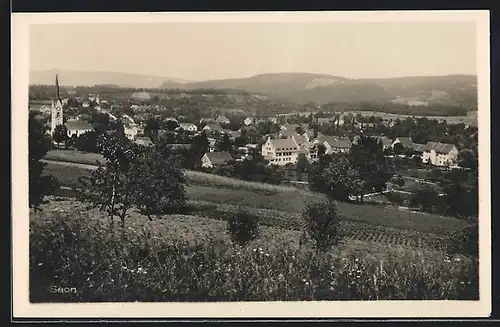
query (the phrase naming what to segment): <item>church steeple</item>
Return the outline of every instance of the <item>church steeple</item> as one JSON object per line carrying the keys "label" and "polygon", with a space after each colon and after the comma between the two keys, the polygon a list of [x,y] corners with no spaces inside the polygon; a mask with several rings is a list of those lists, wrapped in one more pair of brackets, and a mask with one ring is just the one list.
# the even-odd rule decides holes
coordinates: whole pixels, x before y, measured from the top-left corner
{"label": "church steeple", "polygon": [[59,84],[58,79],[58,75],[56,74],[55,84],[56,88],[56,99],[60,101],[61,101],[60,95]]}

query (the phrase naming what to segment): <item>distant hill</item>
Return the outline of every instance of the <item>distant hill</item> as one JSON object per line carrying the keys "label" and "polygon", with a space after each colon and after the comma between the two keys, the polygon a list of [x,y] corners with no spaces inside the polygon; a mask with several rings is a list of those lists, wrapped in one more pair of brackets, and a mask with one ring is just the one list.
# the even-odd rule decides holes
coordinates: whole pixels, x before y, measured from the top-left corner
{"label": "distant hill", "polygon": [[303,73],[298,72],[262,74],[246,78],[199,81],[195,82],[173,78],[121,73],[106,72],[58,71],[53,70],[33,72],[30,75],[30,84],[45,84],[52,85],[57,71],[61,85],[75,86],[80,85],[116,85],[120,87],[137,88],[153,88],[190,90],[203,89],[230,90],[242,90],[252,94],[260,94],[271,100],[289,102],[297,104],[306,104],[310,102],[318,104],[333,103],[370,102],[385,103],[390,102],[409,105],[431,105],[435,104],[460,107],[470,110],[477,110],[477,77],[472,75],[422,76],[389,78],[353,79],[323,74]]}
{"label": "distant hill", "polygon": [[173,78],[134,74],[99,71],[81,71],[59,70],[45,70],[43,71],[34,71],[30,72],[30,85],[38,84],[43,85],[53,85],[55,82],[55,78],[56,72],[59,76],[59,83],[64,86],[83,86],[106,85],[115,85],[119,87],[129,87],[134,88],[138,87],[151,88],[158,88],[163,82],[170,81],[176,85],[180,85],[190,81]]}
{"label": "distant hill", "polygon": [[263,74],[245,78],[216,80],[186,83],[173,83],[169,81],[162,84],[162,88],[198,89],[202,88],[211,89],[240,89],[248,92],[265,94],[274,99],[303,104],[310,102],[321,104],[332,102],[383,102],[394,101],[399,103],[427,105],[432,104],[439,104],[451,106],[463,106],[472,110],[477,109],[477,77],[472,75],[424,76],[390,78],[380,79],[350,79],[343,77],[322,74],[302,73],[278,73],[276,74]]}

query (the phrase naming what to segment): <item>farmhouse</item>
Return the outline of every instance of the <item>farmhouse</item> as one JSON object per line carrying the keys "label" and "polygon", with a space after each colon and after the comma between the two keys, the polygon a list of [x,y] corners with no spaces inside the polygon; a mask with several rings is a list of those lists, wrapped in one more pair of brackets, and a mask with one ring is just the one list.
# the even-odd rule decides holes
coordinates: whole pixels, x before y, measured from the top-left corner
{"label": "farmhouse", "polygon": [[93,126],[86,121],[66,121],[65,125],[67,129],[68,137],[72,137],[74,135],[77,137],[85,133],[90,131],[94,131],[94,130]]}
{"label": "farmhouse", "polygon": [[235,139],[241,136],[241,132],[239,131],[230,131],[230,133],[229,134],[231,139]]}
{"label": "farmhouse", "polygon": [[429,163],[436,166],[451,166],[456,162],[458,154],[458,149],[452,144],[443,143],[437,142],[429,142],[425,146],[422,159],[423,163]]}
{"label": "farmhouse", "polygon": [[[305,138],[307,142],[312,142],[315,137],[315,133],[314,129],[308,129],[303,135]],[[324,136],[325,135],[320,132],[317,132],[316,138],[318,138],[322,136]]]}
{"label": "farmhouse", "polygon": [[401,146],[405,149],[414,149],[415,147],[414,143],[411,138],[412,137],[398,137],[392,142],[391,146],[394,150],[394,146],[397,144],[401,144]]}
{"label": "farmhouse", "polygon": [[390,147],[392,146],[393,141],[387,137],[385,136],[372,136],[372,138],[376,139],[376,140],[381,142],[382,144],[383,150],[385,150]]}
{"label": "farmhouse", "polygon": [[261,152],[265,159],[269,161],[270,164],[285,165],[291,163],[296,163],[300,148],[293,137],[289,139],[274,139],[268,138],[262,148]]}
{"label": "farmhouse", "polygon": [[201,160],[201,163],[202,167],[207,168],[211,168],[223,165],[233,160],[233,159],[230,153],[226,151],[222,152],[209,152],[205,153]]}
{"label": "farmhouse", "polygon": [[325,146],[326,150],[325,154],[340,153],[346,153],[351,149],[352,145],[351,141],[346,137],[342,138],[339,138],[335,136],[328,136],[322,135],[312,142],[314,143],[321,144]]}

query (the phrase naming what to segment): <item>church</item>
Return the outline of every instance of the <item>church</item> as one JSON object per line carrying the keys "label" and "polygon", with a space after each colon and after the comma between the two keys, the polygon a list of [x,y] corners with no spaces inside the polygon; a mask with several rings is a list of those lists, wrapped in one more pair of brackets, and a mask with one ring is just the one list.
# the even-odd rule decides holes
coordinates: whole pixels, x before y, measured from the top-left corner
{"label": "church", "polygon": [[57,125],[64,125],[67,129],[68,137],[70,138],[74,135],[77,137],[89,131],[94,131],[93,126],[86,121],[70,121],[64,122],[63,115],[63,101],[61,100],[59,86],[58,76],[56,73],[55,87],[56,85],[56,99],[52,100],[51,115],[51,127],[50,132],[52,136],[54,132]]}

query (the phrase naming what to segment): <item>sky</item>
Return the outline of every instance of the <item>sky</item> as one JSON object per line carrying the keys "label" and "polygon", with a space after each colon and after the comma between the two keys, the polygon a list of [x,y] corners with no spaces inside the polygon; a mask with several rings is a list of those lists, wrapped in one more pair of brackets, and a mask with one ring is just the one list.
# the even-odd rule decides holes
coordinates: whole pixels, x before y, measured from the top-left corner
{"label": "sky", "polygon": [[176,23],[40,24],[30,28],[30,70],[84,70],[132,73],[191,80],[205,80],[248,77],[262,73],[301,72],[327,74],[352,78],[382,78],[404,76],[463,74],[476,74],[476,30],[474,22],[339,22],[335,23],[247,22],[226,22]]}

